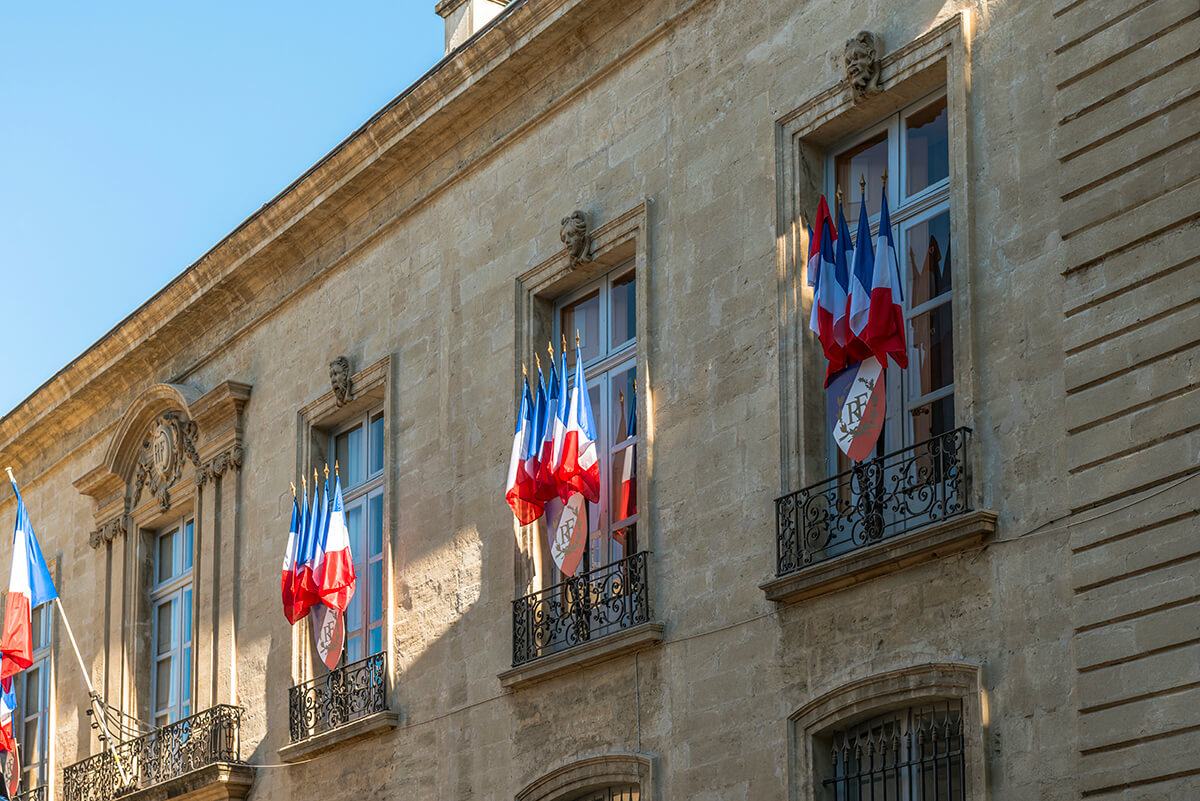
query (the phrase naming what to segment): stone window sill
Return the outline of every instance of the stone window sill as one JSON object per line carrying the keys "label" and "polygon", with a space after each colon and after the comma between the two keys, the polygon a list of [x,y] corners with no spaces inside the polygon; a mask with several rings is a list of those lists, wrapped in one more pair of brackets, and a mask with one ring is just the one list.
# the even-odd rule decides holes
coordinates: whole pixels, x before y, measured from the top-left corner
{"label": "stone window sill", "polygon": [[539,658],[531,662],[498,674],[502,686],[509,689],[520,689],[545,680],[579,670],[630,653],[651,647],[662,641],[663,623],[650,622],[631,627],[566,650]]}
{"label": "stone window sill", "polygon": [[948,555],[980,547],[994,534],[997,514],[991,511],[976,511],[934,524],[827,561],[809,566],[790,574],[767,581],[759,585],[769,600],[784,603],[793,603],[843,590],[891,573],[936,560]]}
{"label": "stone window sill", "polygon": [[300,741],[281,747],[278,752],[281,761],[290,763],[298,761],[346,742],[397,727],[399,720],[397,712],[381,711],[350,722],[328,731],[317,734]]}
{"label": "stone window sill", "polygon": [[169,798],[181,801],[239,801],[247,796],[253,782],[255,771],[252,765],[222,762],[210,765],[121,797],[125,801],[164,801]]}

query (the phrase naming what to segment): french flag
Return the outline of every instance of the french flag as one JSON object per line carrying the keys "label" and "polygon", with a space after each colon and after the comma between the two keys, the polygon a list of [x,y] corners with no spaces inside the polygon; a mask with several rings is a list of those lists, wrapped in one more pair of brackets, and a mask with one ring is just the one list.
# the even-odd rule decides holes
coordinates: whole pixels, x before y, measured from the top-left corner
{"label": "french flag", "polygon": [[329,516],[326,541],[324,545],[324,558],[318,581],[321,601],[330,608],[344,613],[355,591],[356,580],[340,478],[335,473],[335,491]]}
{"label": "french flag", "polygon": [[21,496],[14,481],[12,485],[18,501],[16,522],[14,534],[12,563],[4,624],[0,639],[0,683],[9,681],[10,677],[32,665],[31,609],[59,597],[44,559]]}
{"label": "french flag", "polygon": [[[621,474],[619,478],[619,493],[615,520],[621,520],[636,514],[637,508],[636,483],[636,459],[637,445],[626,448],[621,454]],[[636,399],[634,399],[629,412],[626,428],[626,438],[636,436]]]}
{"label": "french flag", "polygon": [[303,540],[304,547],[299,551],[297,572],[304,612],[320,602],[319,587],[317,580],[317,572],[324,555],[322,549],[327,521],[325,511],[328,499],[328,486],[326,480],[326,496],[324,504],[321,499],[314,470],[314,493]]}
{"label": "french flag", "polygon": [[536,498],[541,501],[548,501],[559,497],[559,484],[554,468],[554,438],[559,406],[559,382],[552,357],[550,363],[550,374],[547,384],[543,418],[539,423],[539,446],[538,469],[535,485]]}
{"label": "french flag", "polygon": [[539,501],[538,492],[541,480],[541,459],[543,432],[548,415],[547,404],[547,396],[545,388],[543,375],[539,363],[533,409],[530,437],[523,460],[524,471],[530,480],[534,499]]}
{"label": "french flag", "polygon": [[849,276],[850,280],[849,314],[848,319],[851,341],[847,348],[849,355],[848,362],[861,362],[873,355],[864,338],[871,304],[871,293],[873,285],[874,259],[874,251],[871,242],[869,221],[865,193],[862,196],[857,234]]}
{"label": "french flag", "polygon": [[599,503],[600,491],[599,464],[597,454],[595,425],[584,373],[581,349],[577,343],[574,383],[571,391],[569,408],[561,455],[561,461],[557,474],[560,482],[593,503]]}
{"label": "french flag", "polygon": [[310,527],[312,512],[309,507],[306,486],[302,485],[301,506],[296,528],[295,548],[292,555],[291,570],[291,596],[293,600],[293,618],[300,621],[318,600],[305,590],[302,579],[302,561],[309,547]]}
{"label": "french flag", "polygon": [[0,752],[5,752],[11,754],[16,754],[17,748],[13,730],[13,716],[16,709],[16,700],[13,681],[10,677],[2,682],[3,689],[0,693]]}
{"label": "french flag", "polygon": [[809,283],[816,288],[813,316],[810,326],[817,334],[828,362],[826,386],[832,375],[846,366],[846,356],[842,342],[838,342],[835,332],[835,318],[839,311],[844,317],[847,299],[847,286],[844,268],[839,277],[836,261],[838,235],[834,227],[826,200],[822,195],[818,208],[809,265]]}
{"label": "french flag", "polygon": [[885,191],[882,201],[878,244],[873,273],[870,306],[864,339],[884,366],[888,356],[902,369],[907,367],[907,352],[902,287],[902,283],[896,249],[892,235]]}
{"label": "french flag", "polygon": [[534,427],[532,403],[528,384],[525,382],[518,415],[506,486],[506,500],[521,525],[527,525],[542,515],[544,506],[536,500],[533,479],[525,472],[525,462],[530,446]]}
{"label": "french flag", "polygon": [[289,623],[293,625],[304,616],[297,613],[297,607],[295,589],[295,571],[296,551],[299,527],[301,518],[299,506],[293,490],[293,506],[289,528],[288,539],[282,566],[281,583],[281,593],[284,614]]}
{"label": "french flag", "polygon": [[[843,209],[839,204],[838,211],[838,231],[834,249],[834,274],[842,304],[834,306],[831,326],[834,340],[845,352],[853,339],[849,324],[850,268],[854,255],[851,238]],[[849,364],[852,360],[847,353],[846,363]]]}
{"label": "french flag", "polygon": [[558,472],[561,467],[569,414],[570,398],[567,377],[567,367],[565,355],[565,340],[561,354],[558,378],[559,383],[556,395],[557,400],[550,423],[552,442],[552,453],[549,464],[550,471],[553,475],[559,497],[564,503],[572,491],[569,486],[561,483],[558,479]]}

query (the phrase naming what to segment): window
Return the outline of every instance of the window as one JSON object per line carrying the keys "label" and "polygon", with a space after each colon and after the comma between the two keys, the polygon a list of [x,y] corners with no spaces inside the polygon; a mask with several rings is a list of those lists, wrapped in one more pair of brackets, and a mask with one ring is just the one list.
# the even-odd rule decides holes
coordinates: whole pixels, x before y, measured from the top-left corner
{"label": "window", "polygon": [[151,694],[154,725],[159,727],[192,715],[193,573],[194,522],[187,520],[159,533],[154,539],[153,584],[151,591],[152,623],[152,679]]}
{"label": "window", "polygon": [[961,801],[965,800],[966,768],[964,761],[964,730],[961,700],[935,702],[889,712],[835,732],[831,739],[830,773],[822,782],[824,793],[817,796],[832,801],[865,801],[869,799],[892,799],[896,801]]}
{"label": "window", "polygon": [[[954,347],[953,336],[948,115],[945,93],[925,97],[868,129],[830,148],[826,167],[828,197],[833,197],[840,188],[844,198],[844,214],[854,236],[860,211],[860,181],[865,177],[873,243],[878,240],[880,188],[886,174],[889,212],[902,275],[909,366],[906,370],[888,369],[886,378],[887,420],[875,453],[888,453],[954,430]],[[831,453],[837,452],[837,473],[848,469],[851,463],[830,443]]]}
{"label": "window", "polygon": [[49,671],[51,607],[46,604],[32,610],[31,625],[33,664],[14,678],[17,684],[15,689],[18,705],[14,720],[14,734],[20,749],[22,777],[20,786],[26,790],[47,784],[47,749],[50,676]]}
{"label": "window", "polygon": [[[566,336],[568,373],[572,377],[575,364],[574,336],[578,337],[596,428],[601,483],[600,502],[586,504],[589,542],[582,570],[587,570],[615,562],[638,552],[636,478],[637,419],[635,273],[627,264],[559,300],[555,307],[556,342]],[[561,576],[551,564],[552,574]]]}
{"label": "window", "polygon": [[346,641],[344,663],[352,663],[384,650],[384,509],[383,498],[384,476],[384,417],[382,408],[377,408],[341,426],[333,436],[331,446],[342,481],[346,518],[357,579],[355,593],[346,612]]}

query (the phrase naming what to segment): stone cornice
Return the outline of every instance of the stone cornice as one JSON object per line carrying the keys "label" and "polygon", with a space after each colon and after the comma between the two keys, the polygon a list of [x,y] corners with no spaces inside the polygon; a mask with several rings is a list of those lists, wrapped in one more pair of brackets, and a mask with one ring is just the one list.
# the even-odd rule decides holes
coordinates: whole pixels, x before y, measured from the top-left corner
{"label": "stone cornice", "polygon": [[[515,0],[498,18],[385,107],[292,184],[0,420],[0,448],[15,467],[44,457],[51,444],[93,434],[95,414],[109,402],[174,375],[186,375],[191,366],[230,333],[213,329],[217,324],[265,313],[262,305],[252,306],[260,297],[286,297],[287,293],[265,291],[286,276],[307,282],[328,264],[312,264],[319,250],[352,220],[360,222],[414,174],[417,164],[426,164],[459,146],[463,133],[483,128],[493,105],[485,100],[499,90],[536,85],[530,75],[543,73],[556,58],[570,64],[575,48],[550,46],[594,21],[601,0]],[[607,4],[608,15],[619,6],[625,16],[641,5],[630,0]],[[488,149],[482,146],[455,170],[474,163]],[[147,377],[147,362],[163,372]],[[211,332],[207,338],[195,336],[197,331]]]}

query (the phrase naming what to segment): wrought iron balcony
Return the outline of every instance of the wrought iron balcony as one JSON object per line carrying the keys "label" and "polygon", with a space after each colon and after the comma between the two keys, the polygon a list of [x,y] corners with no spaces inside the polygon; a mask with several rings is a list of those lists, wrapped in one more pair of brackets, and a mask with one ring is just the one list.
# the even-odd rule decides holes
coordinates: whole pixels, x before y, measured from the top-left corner
{"label": "wrought iron balcony", "polygon": [[550,587],[514,600],[513,605],[513,668],[543,656],[576,646],[609,634],[649,622],[651,613],[647,576],[647,552],[643,551],[621,560],[573,577]]}
{"label": "wrought iron balcony", "polygon": [[971,429],[963,427],[881,457],[860,464],[847,471],[777,499],[777,576],[784,576],[804,568],[971,511],[969,464]]}
{"label": "wrought iron balcony", "polygon": [[12,797],[12,801],[47,801],[47,792],[45,786],[39,786],[16,794]]}
{"label": "wrought iron balcony", "polygon": [[177,722],[166,725],[138,738],[117,744],[114,748],[64,768],[63,801],[106,801],[160,784],[216,763],[240,764],[240,722],[244,710],[239,707],[219,705]]}
{"label": "wrought iron balcony", "polygon": [[296,743],[334,729],[370,715],[388,710],[387,691],[387,669],[386,654],[379,653],[337,669],[303,684],[292,687],[289,694],[289,722],[291,742]]}

